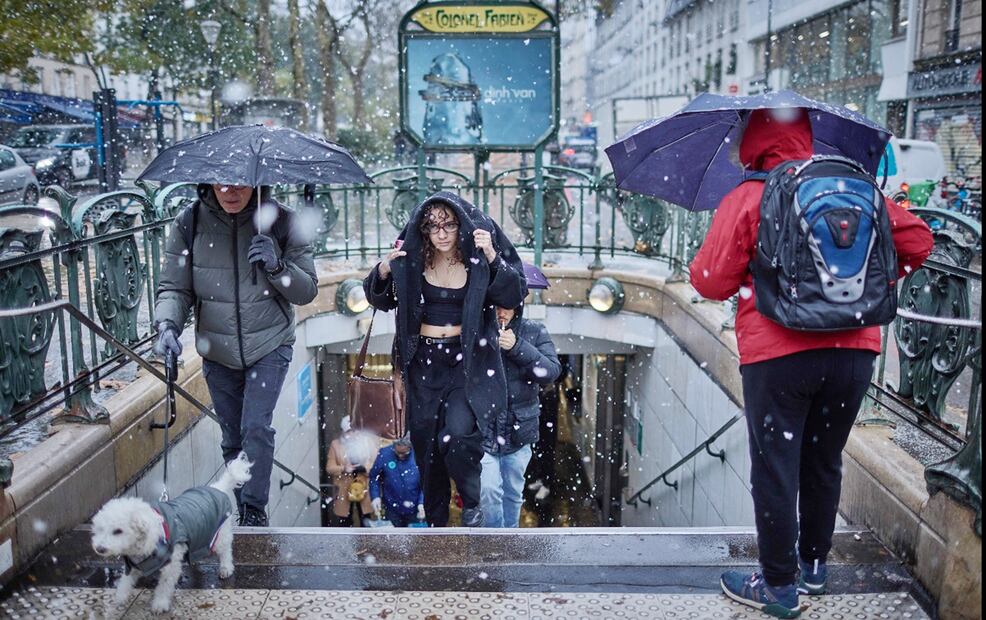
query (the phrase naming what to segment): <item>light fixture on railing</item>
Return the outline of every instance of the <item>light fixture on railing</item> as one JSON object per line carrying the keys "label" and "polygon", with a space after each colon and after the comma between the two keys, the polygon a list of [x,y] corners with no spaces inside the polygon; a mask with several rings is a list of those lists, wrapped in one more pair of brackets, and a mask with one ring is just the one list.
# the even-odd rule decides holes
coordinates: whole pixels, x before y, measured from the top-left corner
{"label": "light fixture on railing", "polygon": [[357,279],[347,279],[338,285],[336,293],[336,307],[338,311],[347,316],[355,316],[369,309],[370,305],[363,288],[363,282]]}
{"label": "light fixture on railing", "polygon": [[621,283],[613,278],[609,277],[601,277],[592,285],[587,294],[588,302],[593,309],[603,314],[614,314],[620,311],[623,307],[625,300],[625,295],[623,287]]}

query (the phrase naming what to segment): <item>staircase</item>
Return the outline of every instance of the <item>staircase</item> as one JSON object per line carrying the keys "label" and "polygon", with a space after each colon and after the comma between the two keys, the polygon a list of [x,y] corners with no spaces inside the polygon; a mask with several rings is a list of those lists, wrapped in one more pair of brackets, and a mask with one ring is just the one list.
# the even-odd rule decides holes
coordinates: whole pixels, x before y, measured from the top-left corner
{"label": "staircase", "polygon": [[[753,569],[757,552],[753,533],[737,529],[537,529],[514,531],[276,528],[238,530],[235,546],[236,574],[229,580],[219,580],[215,561],[186,568],[176,598],[175,617],[391,618],[554,617],[586,618],[761,617],[718,596],[718,575],[730,566]],[[58,540],[38,558],[26,575],[9,587],[0,602],[0,617],[38,618],[101,610],[96,617],[146,617],[149,591],[144,589],[136,601],[121,609],[110,608],[108,590],[122,563],[102,561],[90,549],[88,528],[80,527]],[[808,618],[926,618],[928,605],[911,574],[869,532],[842,530],[837,533],[830,563],[830,590],[838,595],[811,598]]]}

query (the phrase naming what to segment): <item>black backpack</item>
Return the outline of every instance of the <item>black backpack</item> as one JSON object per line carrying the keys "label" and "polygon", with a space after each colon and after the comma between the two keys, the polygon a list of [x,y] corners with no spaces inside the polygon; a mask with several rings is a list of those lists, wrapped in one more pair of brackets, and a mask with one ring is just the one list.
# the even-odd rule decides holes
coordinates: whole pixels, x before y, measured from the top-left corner
{"label": "black backpack", "polygon": [[896,316],[897,304],[896,287],[897,261],[885,199],[874,178],[859,164],[846,158],[831,156],[815,156],[808,160],[785,162],[766,175],[756,253],[752,265],[757,311],[787,328],[809,331],[844,330],[891,323]]}

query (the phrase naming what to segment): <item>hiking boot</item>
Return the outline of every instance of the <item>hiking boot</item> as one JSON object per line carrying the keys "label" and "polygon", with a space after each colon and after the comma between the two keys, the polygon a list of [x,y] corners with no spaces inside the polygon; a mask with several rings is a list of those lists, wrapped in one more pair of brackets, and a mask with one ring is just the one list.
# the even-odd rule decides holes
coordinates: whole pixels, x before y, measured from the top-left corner
{"label": "hiking boot", "polygon": [[462,512],[462,527],[473,528],[480,528],[484,526],[485,520],[484,514],[480,508],[474,508],[470,509],[464,509]]}
{"label": "hiking boot", "polygon": [[244,505],[242,515],[239,521],[239,526],[252,527],[268,527],[268,517],[265,510],[256,508],[249,505]]}
{"label": "hiking boot", "polygon": [[721,582],[722,589],[726,596],[737,602],[759,610],[771,616],[784,619],[800,618],[801,610],[797,588],[794,584],[775,588],[768,585],[761,574],[757,573],[749,574],[739,571],[728,571],[722,575]]}
{"label": "hiking boot", "polygon": [[802,594],[814,596],[822,595],[826,594],[827,570],[826,564],[817,559],[811,564],[805,563],[803,559],[799,559],[801,573],[798,588],[798,592]]}

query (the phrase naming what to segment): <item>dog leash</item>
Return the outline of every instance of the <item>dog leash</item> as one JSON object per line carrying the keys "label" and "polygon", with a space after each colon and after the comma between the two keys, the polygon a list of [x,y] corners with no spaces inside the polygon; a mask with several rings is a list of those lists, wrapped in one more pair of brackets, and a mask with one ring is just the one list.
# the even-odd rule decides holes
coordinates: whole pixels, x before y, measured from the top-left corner
{"label": "dog leash", "polygon": [[[167,351],[165,357],[165,370],[167,389],[168,415],[176,411],[175,383],[177,376],[177,357],[173,352]],[[163,450],[163,487],[160,499],[161,502],[166,502],[169,498],[167,487],[168,483],[168,461],[170,448],[169,441],[169,431],[170,423],[165,423],[163,430],[163,439],[164,443]]]}

